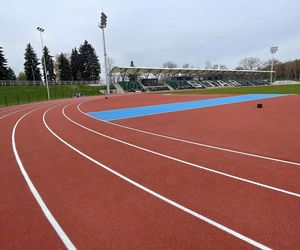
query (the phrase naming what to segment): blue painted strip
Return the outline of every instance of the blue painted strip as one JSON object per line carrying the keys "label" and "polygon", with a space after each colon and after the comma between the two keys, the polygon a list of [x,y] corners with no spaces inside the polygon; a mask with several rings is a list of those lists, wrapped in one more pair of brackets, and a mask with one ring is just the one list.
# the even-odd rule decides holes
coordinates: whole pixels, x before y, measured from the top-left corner
{"label": "blue painted strip", "polygon": [[199,108],[203,108],[222,105],[238,103],[257,100],[264,99],[272,98],[281,96],[285,96],[281,94],[251,94],[247,95],[244,95],[227,97],[210,99],[193,101],[175,103],[158,105],[147,106],[131,108],[120,109],[103,111],[95,112],[91,112],[88,114],[98,119],[107,121],[114,120],[136,117],[150,115],[172,112],[179,111],[194,109]]}

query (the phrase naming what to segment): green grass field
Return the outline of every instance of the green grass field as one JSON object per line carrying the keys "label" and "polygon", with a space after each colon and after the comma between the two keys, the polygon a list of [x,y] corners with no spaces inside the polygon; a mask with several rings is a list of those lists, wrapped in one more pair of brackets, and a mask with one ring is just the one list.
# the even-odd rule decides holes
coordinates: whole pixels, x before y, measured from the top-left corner
{"label": "green grass field", "polygon": [[[0,86],[0,106],[5,106],[6,102],[10,105],[20,104],[40,101],[47,100],[47,91],[45,86]],[[86,96],[101,95],[100,90],[107,88],[103,86],[92,87],[88,85],[59,85],[61,86],[55,85],[57,86],[50,86],[50,91],[51,99],[59,99],[73,97],[77,93],[81,93]]]}
{"label": "green grass field", "polygon": [[173,91],[168,93],[177,94],[300,94],[300,84],[295,84],[297,85],[278,85],[266,86],[248,87],[244,87],[236,88],[238,87],[230,88],[226,88],[206,89],[195,89],[191,90]]}

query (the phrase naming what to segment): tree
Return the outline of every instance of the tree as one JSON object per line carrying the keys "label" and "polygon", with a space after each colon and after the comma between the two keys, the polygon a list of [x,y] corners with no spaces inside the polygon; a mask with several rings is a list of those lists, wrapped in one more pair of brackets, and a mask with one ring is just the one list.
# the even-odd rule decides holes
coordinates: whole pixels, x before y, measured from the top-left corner
{"label": "tree", "polygon": [[163,63],[163,68],[177,68],[177,64],[171,61],[166,61],[168,62]]}
{"label": "tree", "polygon": [[28,80],[26,78],[26,74],[24,72],[20,72],[17,78],[17,80],[23,81]]}
{"label": "tree", "polygon": [[99,61],[94,48],[93,48],[91,44],[90,44],[85,40],[83,44],[84,45],[81,45],[79,49],[80,57],[80,66],[81,76],[83,80],[99,81],[100,77],[101,69]]}
{"label": "tree", "polygon": [[228,69],[226,65],[220,65],[219,68],[220,69],[224,70]]}
{"label": "tree", "polygon": [[37,80],[37,81],[41,81],[41,76],[39,67],[38,67],[40,64],[38,60],[37,56],[30,43],[28,44],[27,45],[25,51],[25,57],[24,70],[26,75],[26,79],[30,81]]}
{"label": "tree", "polygon": [[210,61],[206,61],[205,64],[205,69],[212,69],[212,63]]}
{"label": "tree", "polygon": [[54,73],[54,63],[53,58],[49,53],[49,49],[45,46],[43,50],[42,63],[43,68],[43,72],[44,80],[46,80],[45,75],[44,58],[45,58],[47,74],[47,79],[50,81],[54,81],[56,77]]}
{"label": "tree", "polygon": [[250,58],[245,58],[240,61],[239,66],[241,68],[245,70],[254,70],[258,69],[262,62],[261,61],[258,57],[248,57]]}
{"label": "tree", "polygon": [[58,70],[58,72],[59,80],[64,81],[71,81],[72,79],[72,72],[70,63],[66,56],[62,53],[58,56],[57,60]]}
{"label": "tree", "polygon": [[16,76],[12,68],[9,67],[8,70],[7,79],[10,80],[16,80]]}
{"label": "tree", "polygon": [[190,68],[190,65],[187,63],[186,63],[181,67],[184,68]]}
{"label": "tree", "polygon": [[133,61],[131,59],[130,66],[131,67],[135,67],[135,65]]}
{"label": "tree", "polygon": [[[266,70],[270,71],[271,70],[272,60],[272,59],[267,60],[269,61],[262,62],[260,66],[262,70]],[[280,64],[280,61],[276,59],[274,59],[273,66],[274,64],[274,68],[276,68],[276,66]]]}
{"label": "tree", "polygon": [[0,80],[6,80],[8,76],[7,60],[6,59],[3,52],[2,47],[0,47]]}
{"label": "tree", "polygon": [[76,47],[75,47],[72,51],[70,59],[71,63],[71,67],[73,80],[81,80],[81,74],[80,69],[81,71],[81,65],[80,56]]}

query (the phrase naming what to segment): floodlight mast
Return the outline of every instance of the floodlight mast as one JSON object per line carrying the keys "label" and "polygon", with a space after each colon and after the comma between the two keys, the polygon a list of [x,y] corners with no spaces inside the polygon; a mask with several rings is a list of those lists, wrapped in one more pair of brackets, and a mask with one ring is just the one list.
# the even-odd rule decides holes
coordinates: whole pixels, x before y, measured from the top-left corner
{"label": "floodlight mast", "polygon": [[44,47],[42,34],[45,30],[43,28],[39,27],[37,27],[37,29],[40,33],[41,44],[42,48],[42,52],[44,64],[44,71],[45,75],[44,75],[46,83],[47,93],[48,100],[50,100],[50,94],[48,81],[47,74],[46,62],[44,54]]}
{"label": "floodlight mast", "polygon": [[111,93],[110,92],[110,87],[108,71],[107,62],[107,54],[106,49],[105,34],[104,29],[106,28],[107,24],[107,16],[103,11],[101,14],[101,20],[98,26],[99,26],[100,29],[102,29],[103,43],[104,57],[105,75],[106,82],[107,88],[107,94]]}
{"label": "floodlight mast", "polygon": [[271,85],[273,81],[273,77],[274,63],[274,57],[275,55],[278,51],[278,46],[274,47],[272,47],[271,46],[270,51],[272,55],[271,71],[270,82]]}

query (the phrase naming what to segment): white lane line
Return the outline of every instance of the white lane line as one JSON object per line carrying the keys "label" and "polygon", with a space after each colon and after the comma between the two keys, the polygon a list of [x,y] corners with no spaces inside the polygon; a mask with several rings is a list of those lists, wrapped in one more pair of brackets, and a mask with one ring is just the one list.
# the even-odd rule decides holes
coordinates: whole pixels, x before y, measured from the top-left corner
{"label": "white lane line", "polygon": [[81,110],[80,107],[85,102],[81,102],[77,107],[78,110],[83,114],[89,117],[99,121],[104,122],[111,125],[123,128],[142,133],[150,135],[167,139],[171,140],[199,146],[217,150],[243,155],[262,159],[267,160],[283,163],[293,165],[300,166],[300,163],[298,162],[289,161],[271,157],[259,155],[251,153],[244,152],[216,146],[200,143],[195,142],[178,138],[164,135],[151,132],[122,125],[108,121],[101,120],[89,115],[88,115]]}
{"label": "white lane line", "polygon": [[20,109],[13,112],[11,112],[5,115],[0,117],[0,120],[4,118],[17,113],[23,111],[27,109],[31,108],[33,107],[25,107],[27,108]]}
{"label": "white lane line", "polygon": [[32,182],[25,169],[18,152],[17,150],[15,136],[16,130],[18,125],[22,120],[24,118],[31,113],[41,108],[42,107],[38,107],[23,115],[16,123],[13,129],[11,140],[12,140],[12,145],[14,154],[19,167],[22,174],[29,188],[42,210],[42,211],[60,238],[68,250],[69,249],[76,249],[76,248],[71,241],[62,228],[56,220],[48,208],[37,190]]}
{"label": "white lane line", "polygon": [[139,146],[135,145],[107,135],[91,129],[80,124],[73,120],[65,114],[65,108],[69,106],[71,104],[69,104],[63,108],[62,112],[66,119],[80,127],[89,131],[96,134],[109,139],[138,149],[156,155],[175,161],[200,169],[220,175],[251,184],[268,189],[274,191],[280,192],[282,193],[300,198],[300,194],[268,185],[261,183],[253,181],[240,177],[228,174],[224,172],[219,171],[209,168],[196,164],[183,160],[170,156]]}
{"label": "white lane line", "polygon": [[49,126],[46,121],[46,116],[49,111],[55,107],[52,107],[45,111],[43,115],[43,121],[45,126],[49,131],[50,133],[64,144],[85,158],[102,168],[117,176],[122,179],[131,184],[144,191],[169,204],[209,224],[220,229],[225,232],[246,242],[258,248],[263,249],[272,249],[239,233],[227,227],[196,212],[190,209],[183,206],[176,202],[165,197],[154,191],[123,175],[109,167],[89,156],[67,142],[55,133]]}
{"label": "white lane line", "polygon": [[17,106],[5,108],[0,109],[0,113],[2,113],[12,111],[19,108],[23,108],[24,105],[19,105]]}
{"label": "white lane line", "polygon": [[14,106],[1,109],[0,108],[0,113],[2,113],[17,110],[15,109],[20,109],[26,107],[30,108],[30,107],[32,108],[38,106],[37,104],[39,103],[35,102],[33,103],[29,103],[17,105]]}

